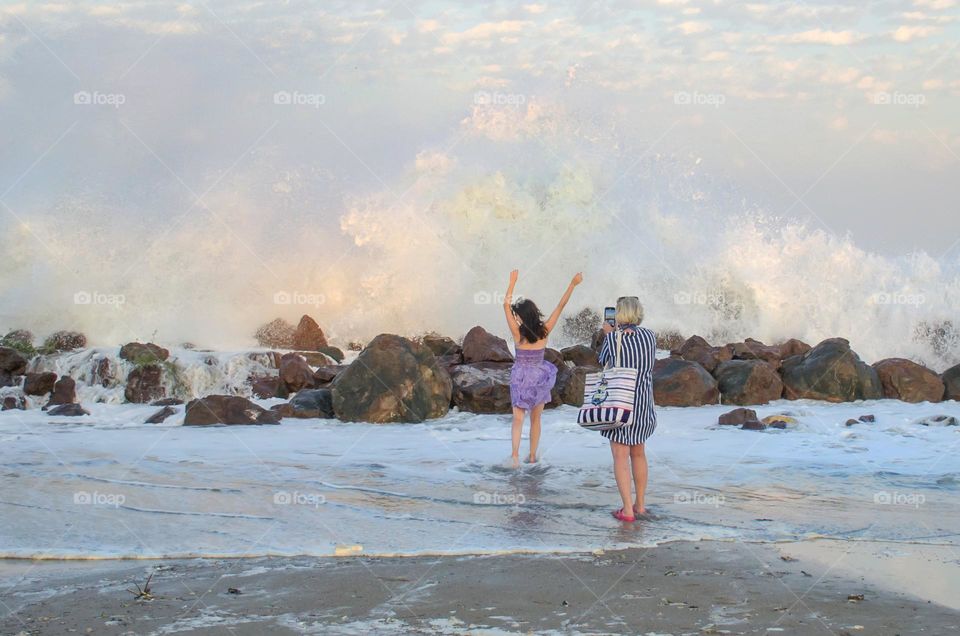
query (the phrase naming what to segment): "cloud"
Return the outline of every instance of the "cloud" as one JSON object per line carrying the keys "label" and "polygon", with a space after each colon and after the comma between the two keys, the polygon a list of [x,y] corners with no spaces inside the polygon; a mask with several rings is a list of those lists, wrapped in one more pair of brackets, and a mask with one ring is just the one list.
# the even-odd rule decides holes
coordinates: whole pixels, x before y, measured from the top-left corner
{"label": "cloud", "polygon": [[834,46],[849,45],[856,43],[864,39],[864,35],[850,30],[836,31],[826,30],[819,28],[791,34],[771,36],[768,40],[775,43],[798,44],[822,44]]}
{"label": "cloud", "polygon": [[892,39],[898,42],[906,43],[916,39],[921,39],[937,33],[941,30],[940,27],[928,26],[901,26],[891,33]]}
{"label": "cloud", "polygon": [[680,31],[686,35],[692,35],[702,33],[711,30],[711,26],[707,22],[701,21],[686,21],[679,24],[674,28]]}
{"label": "cloud", "polygon": [[518,34],[533,24],[529,21],[515,20],[505,20],[498,22],[484,22],[464,31],[443,34],[442,38],[443,44],[456,45],[465,42],[488,40],[496,36],[505,36]]}

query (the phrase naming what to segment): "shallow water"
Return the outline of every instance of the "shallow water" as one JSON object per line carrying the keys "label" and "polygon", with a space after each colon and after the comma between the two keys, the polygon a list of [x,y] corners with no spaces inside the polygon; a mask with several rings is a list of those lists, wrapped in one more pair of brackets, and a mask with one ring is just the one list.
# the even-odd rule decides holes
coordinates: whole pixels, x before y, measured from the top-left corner
{"label": "shallow water", "polygon": [[[756,432],[716,426],[716,417],[730,406],[659,409],[659,428],[648,444],[650,465],[649,518],[632,525],[619,524],[609,514],[618,504],[607,443],[600,435],[579,429],[572,406],[545,412],[540,463],[512,469],[505,462],[509,453],[509,417],[458,413],[421,425],[346,424],[328,420],[286,420],[277,427],[181,427],[182,414],[159,426],[140,424],[156,407],[92,403],[90,418],[49,418],[37,410],[0,412],[0,456],[5,474],[0,486],[2,556],[68,558],[287,555],[465,553],[520,551],[574,551],[652,545],[668,540],[713,538],[773,541],[819,536],[957,545],[960,526],[960,427],[923,427],[915,419],[941,413],[960,416],[958,403],[912,405],[885,400],[846,405],[784,401],[758,408],[759,416],[788,412],[799,420],[792,429]],[[846,419],[869,412],[878,422],[845,427]]]}

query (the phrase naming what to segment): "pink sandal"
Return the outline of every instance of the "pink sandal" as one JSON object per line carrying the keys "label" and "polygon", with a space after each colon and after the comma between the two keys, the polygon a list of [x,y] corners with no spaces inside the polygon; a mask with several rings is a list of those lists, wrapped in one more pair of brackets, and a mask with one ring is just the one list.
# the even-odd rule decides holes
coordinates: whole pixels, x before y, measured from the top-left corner
{"label": "pink sandal", "polygon": [[635,522],[635,516],[629,516],[625,515],[623,507],[622,508],[612,513],[613,517],[623,522]]}

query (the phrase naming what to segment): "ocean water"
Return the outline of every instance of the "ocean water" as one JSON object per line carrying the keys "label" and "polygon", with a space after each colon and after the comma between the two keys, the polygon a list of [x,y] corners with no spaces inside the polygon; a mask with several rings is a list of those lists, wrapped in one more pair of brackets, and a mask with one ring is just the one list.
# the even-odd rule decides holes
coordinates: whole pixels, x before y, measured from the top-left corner
{"label": "ocean water", "polygon": [[[89,402],[90,418],[50,418],[38,410],[0,412],[0,512],[0,556],[68,559],[288,555],[390,555],[581,551],[652,545],[675,539],[777,541],[827,536],[848,539],[957,545],[960,531],[960,427],[919,425],[917,419],[934,414],[960,415],[960,403],[914,404],[882,400],[836,405],[806,401],[781,401],[757,408],[759,415],[790,414],[798,421],[787,430],[747,431],[715,425],[725,406],[659,409],[659,428],[648,444],[650,517],[631,526],[614,521],[609,513],[618,506],[608,446],[601,435],[579,429],[572,406],[545,412],[540,463],[508,468],[510,423],[508,416],[456,413],[422,424],[371,425],[321,420],[285,420],[277,426],[195,428],[181,426],[182,411],[162,425],[141,424],[157,407]],[[847,418],[875,414],[876,423],[845,426]]]}

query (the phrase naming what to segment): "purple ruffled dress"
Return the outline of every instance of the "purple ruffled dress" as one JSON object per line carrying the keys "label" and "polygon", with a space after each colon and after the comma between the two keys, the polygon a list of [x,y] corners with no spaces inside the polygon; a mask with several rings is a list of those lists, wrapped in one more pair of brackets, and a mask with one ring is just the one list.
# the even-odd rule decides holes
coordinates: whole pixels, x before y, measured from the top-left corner
{"label": "purple ruffled dress", "polygon": [[521,349],[517,348],[514,366],[511,371],[510,382],[511,401],[513,406],[525,409],[530,409],[551,400],[551,391],[556,380],[557,368],[544,358],[545,349]]}

